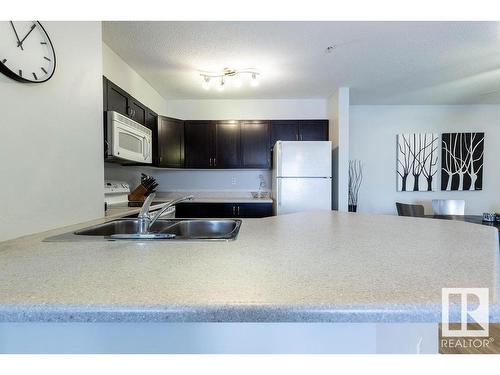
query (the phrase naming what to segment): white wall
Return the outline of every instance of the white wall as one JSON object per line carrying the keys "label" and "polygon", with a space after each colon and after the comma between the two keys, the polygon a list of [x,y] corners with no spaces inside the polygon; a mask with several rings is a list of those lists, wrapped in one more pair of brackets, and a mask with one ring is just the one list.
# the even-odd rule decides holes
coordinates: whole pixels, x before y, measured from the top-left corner
{"label": "white wall", "polygon": [[[427,213],[432,213],[431,199],[464,199],[466,203],[466,213],[479,214],[483,212],[500,211],[500,132],[500,106],[495,105],[475,106],[350,106],[350,159],[360,159],[363,163],[363,182],[361,186],[358,207],[359,212],[388,213],[396,213],[395,201],[424,204]],[[424,132],[468,132],[471,131],[485,131],[485,146],[482,191],[424,192],[396,192],[396,134],[401,133]],[[438,187],[440,187],[440,176],[438,176]]]}
{"label": "white wall", "polygon": [[19,236],[96,218],[103,215],[103,182],[102,79],[101,22],[43,22],[44,26],[54,44],[57,60],[56,72],[50,81],[40,84],[24,84],[11,80],[0,74],[0,102],[2,106],[0,148],[0,195],[2,199],[2,213],[0,217],[0,241]]}
{"label": "white wall", "polygon": [[103,75],[126,91],[138,100],[159,114],[165,114],[166,103],[164,98],[145,80],[134,70],[119,56],[104,43],[102,43],[103,59]]}
{"label": "white wall", "polygon": [[150,167],[123,167],[106,163],[106,178],[129,182],[132,190],[140,183],[140,173],[143,172],[156,178],[159,185],[158,192],[185,191],[257,191],[260,183],[259,175],[263,175],[266,185],[266,189],[271,189],[271,172],[268,170],[186,170],[162,169]]}
{"label": "white wall", "polygon": [[168,100],[165,115],[180,118],[186,120],[229,120],[234,119],[238,120],[255,119],[323,119],[327,118],[327,100],[323,99],[261,99],[257,100]]}

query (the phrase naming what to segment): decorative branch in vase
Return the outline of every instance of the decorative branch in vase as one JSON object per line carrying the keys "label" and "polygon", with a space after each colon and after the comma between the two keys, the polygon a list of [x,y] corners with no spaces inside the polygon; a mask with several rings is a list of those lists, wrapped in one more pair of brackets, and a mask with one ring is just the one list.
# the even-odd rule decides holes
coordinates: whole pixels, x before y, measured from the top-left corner
{"label": "decorative branch in vase", "polygon": [[357,212],[358,196],[359,191],[362,181],[363,177],[362,168],[362,164],[360,160],[349,160],[349,173],[348,196],[348,212]]}

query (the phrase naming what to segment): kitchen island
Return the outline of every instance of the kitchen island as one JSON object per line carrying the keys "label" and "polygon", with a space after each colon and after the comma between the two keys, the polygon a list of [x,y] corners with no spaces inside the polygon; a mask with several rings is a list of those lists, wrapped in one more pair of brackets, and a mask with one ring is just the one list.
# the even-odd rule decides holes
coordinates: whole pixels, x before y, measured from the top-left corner
{"label": "kitchen island", "polygon": [[0,321],[250,321],[395,322],[440,321],[441,287],[486,287],[490,289],[490,301],[497,304],[498,234],[495,229],[461,222],[376,215],[366,215],[330,212],[313,212],[244,220],[237,240],[232,242],[126,241],[49,243],[41,241],[48,236],[82,228],[98,221],[0,243]]}
{"label": "kitchen island", "polygon": [[[494,228],[455,221],[331,212],[324,211],[286,215],[261,219],[244,219],[237,240],[228,242],[133,241],[77,242],[43,242],[44,238],[99,223],[104,219],[0,243],[0,320],[3,324],[29,322],[39,327],[41,322],[61,322],[75,324],[110,323],[154,323],[191,324],[216,322],[233,323],[304,323],[310,330],[318,323],[340,323],[370,324],[391,323],[430,323],[434,326],[441,321],[441,287],[479,287],[490,288],[490,321],[499,322],[497,278],[498,270],[498,231]],[[17,325],[15,336],[20,332]]]}

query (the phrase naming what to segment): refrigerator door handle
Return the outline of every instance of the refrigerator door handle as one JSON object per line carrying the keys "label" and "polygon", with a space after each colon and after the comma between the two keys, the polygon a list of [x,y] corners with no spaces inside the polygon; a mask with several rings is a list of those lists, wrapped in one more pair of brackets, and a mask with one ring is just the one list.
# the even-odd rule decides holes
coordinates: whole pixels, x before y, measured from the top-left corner
{"label": "refrigerator door handle", "polygon": [[277,178],[277,186],[276,197],[278,204],[278,206],[281,206],[282,202],[281,201],[281,191],[282,187],[281,180],[280,178]]}

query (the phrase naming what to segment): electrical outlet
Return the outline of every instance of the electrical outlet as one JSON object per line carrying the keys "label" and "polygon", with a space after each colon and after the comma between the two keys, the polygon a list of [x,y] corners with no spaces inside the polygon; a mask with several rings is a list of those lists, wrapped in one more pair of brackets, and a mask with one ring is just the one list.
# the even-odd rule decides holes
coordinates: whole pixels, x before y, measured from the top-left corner
{"label": "electrical outlet", "polygon": [[232,185],[236,185],[237,181],[236,182],[236,177],[232,177],[231,182]]}

